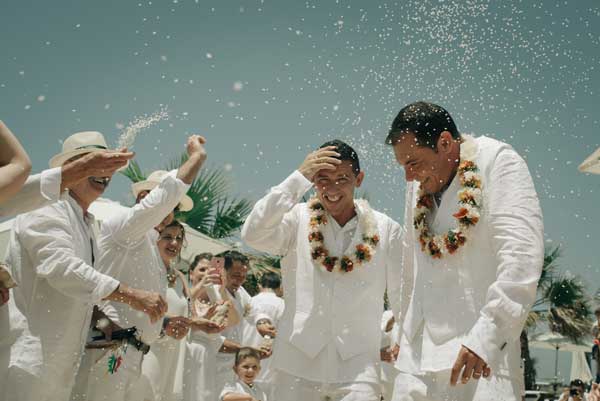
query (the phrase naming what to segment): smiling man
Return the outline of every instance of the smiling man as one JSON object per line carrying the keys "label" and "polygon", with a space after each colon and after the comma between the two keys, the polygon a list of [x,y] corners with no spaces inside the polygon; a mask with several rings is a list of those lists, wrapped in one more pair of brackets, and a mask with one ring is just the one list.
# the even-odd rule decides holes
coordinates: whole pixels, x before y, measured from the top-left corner
{"label": "smiling man", "polygon": [[520,401],[523,381],[520,365],[519,336],[535,296],[537,284],[541,271],[544,251],[542,215],[533,183],[525,162],[509,145],[483,136],[476,138],[460,134],[450,114],[439,105],[418,101],[403,108],[394,120],[386,141],[393,149],[397,162],[404,168],[407,182],[405,221],[407,228],[402,272],[411,278],[412,289],[402,294],[404,299],[400,324],[402,334],[396,366],[402,373],[396,378],[393,401],[421,400],[474,401],[493,400]]}
{"label": "smiling man", "polygon": [[[258,202],[244,224],[241,236],[247,244],[259,250],[283,256],[281,266],[286,308],[280,322],[274,346],[272,368],[277,372],[275,398],[280,401],[380,401],[379,373],[380,319],[385,289],[399,300],[401,227],[388,217],[370,208],[366,201],[355,199],[354,192],[363,182],[366,174],[361,170],[358,155],[347,143],[336,140],[325,143],[319,150],[310,154],[295,172]],[[300,199],[314,186],[317,195],[304,204]]]}
{"label": "smiling man", "polygon": [[[145,318],[159,319],[166,311],[166,303],[158,294],[129,288],[116,279],[100,273],[93,267],[99,254],[96,235],[97,227],[93,216],[87,211],[90,204],[103,194],[113,174],[114,169],[103,176],[92,176],[71,185],[54,204],[17,217],[11,234],[8,259],[18,286],[14,288],[8,306],[8,316],[3,314],[0,324],[2,331],[0,347],[0,386],[5,400],[67,401],[71,393],[92,314],[92,304],[103,299],[123,303],[126,308],[133,308]],[[71,136],[63,142],[63,151],[51,160],[51,167],[65,166],[93,152],[110,152],[102,135],[97,132],[82,132]]]}

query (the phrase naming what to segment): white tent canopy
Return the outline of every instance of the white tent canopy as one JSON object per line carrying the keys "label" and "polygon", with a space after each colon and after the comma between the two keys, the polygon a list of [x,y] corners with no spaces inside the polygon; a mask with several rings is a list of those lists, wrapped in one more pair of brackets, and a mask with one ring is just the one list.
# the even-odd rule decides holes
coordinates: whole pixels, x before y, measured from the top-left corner
{"label": "white tent canopy", "polygon": [[[193,257],[199,253],[208,252],[215,254],[222,252],[231,248],[231,246],[223,242],[211,238],[186,225],[185,224],[187,245],[182,251],[182,266],[178,266],[183,270],[186,270]],[[114,202],[104,198],[100,198],[90,206],[89,210],[100,222],[109,216],[116,207],[124,207],[117,202]],[[10,231],[12,227],[14,218],[0,224],[0,260],[4,260],[6,255],[6,250],[10,236]]]}

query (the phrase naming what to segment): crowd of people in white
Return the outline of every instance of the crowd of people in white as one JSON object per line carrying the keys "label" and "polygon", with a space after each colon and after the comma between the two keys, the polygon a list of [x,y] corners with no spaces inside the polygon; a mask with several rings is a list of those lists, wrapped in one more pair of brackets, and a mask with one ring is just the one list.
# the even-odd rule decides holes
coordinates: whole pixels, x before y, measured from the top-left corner
{"label": "crowd of people in white", "polygon": [[[131,208],[118,206],[99,225],[88,207],[103,194],[114,173],[125,167],[134,154],[126,149],[110,150],[99,132],[80,132],[65,139],[62,152],[50,159],[50,169],[28,178],[31,162],[13,134],[0,121],[0,216],[16,215],[5,265],[0,266],[0,388],[5,401],[133,400],[137,401],[241,401],[520,400],[524,391],[518,337],[534,298],[543,260],[543,224],[539,203],[526,163],[509,145],[484,136],[476,138],[460,134],[448,111],[434,104],[419,101],[401,109],[385,139],[405,172],[407,184],[403,226],[353,195],[367,177],[353,148],[334,139],[308,155],[298,168],[256,203],[240,233],[246,246],[281,257],[281,273],[269,272],[259,278],[259,293],[252,298],[244,288],[249,266],[248,257],[235,249],[215,256],[199,249],[187,272],[176,269],[186,240],[185,226],[174,218],[176,212],[192,212],[195,206],[186,193],[206,159],[205,138],[194,134],[187,139],[187,160],[175,171],[155,171],[145,180],[131,185],[137,203]],[[588,399],[600,400],[596,387]],[[312,188],[316,194],[303,201]]]}

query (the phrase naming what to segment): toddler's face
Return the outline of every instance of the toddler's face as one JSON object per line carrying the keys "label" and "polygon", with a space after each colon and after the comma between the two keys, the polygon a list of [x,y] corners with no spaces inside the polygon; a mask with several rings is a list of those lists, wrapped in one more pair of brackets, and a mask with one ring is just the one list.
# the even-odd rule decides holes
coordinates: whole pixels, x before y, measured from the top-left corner
{"label": "toddler's face", "polygon": [[249,385],[252,384],[260,372],[260,361],[253,357],[247,357],[242,360],[234,369],[238,377],[245,383]]}

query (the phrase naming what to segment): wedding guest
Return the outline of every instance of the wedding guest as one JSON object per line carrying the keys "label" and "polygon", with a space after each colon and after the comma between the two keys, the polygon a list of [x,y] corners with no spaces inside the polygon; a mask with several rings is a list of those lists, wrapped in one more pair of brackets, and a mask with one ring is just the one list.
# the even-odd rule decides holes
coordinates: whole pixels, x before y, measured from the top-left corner
{"label": "wedding guest", "polygon": [[157,245],[164,267],[168,284],[166,297],[168,305],[168,309],[165,319],[179,319],[184,325],[168,325],[162,336],[152,346],[142,363],[142,371],[140,381],[137,386],[136,398],[148,401],[156,401],[181,400],[183,396],[183,383],[186,342],[182,340],[187,334],[189,329],[196,331],[202,331],[208,334],[218,333],[223,327],[204,318],[189,316],[188,300],[191,294],[187,284],[187,277],[176,268],[176,264],[180,262],[180,253],[185,240],[185,227],[176,220],[174,220],[161,231]]}
{"label": "wedding guest", "polygon": [[[183,401],[214,401],[218,396],[221,388],[217,388],[217,353],[227,351],[234,352],[240,349],[240,345],[227,340],[223,335],[199,330],[192,328],[185,357],[183,381]],[[221,281],[221,276],[217,273],[210,270],[213,255],[209,253],[202,253],[195,257],[190,267],[191,297],[191,308],[192,316],[207,318],[212,314],[216,315],[221,314],[219,322],[225,329],[239,323],[239,317],[232,301],[226,301],[221,304],[211,303],[206,290],[211,286],[218,285]],[[221,296],[225,300],[227,296],[222,287]],[[224,312],[217,310],[224,307]]]}
{"label": "wedding guest", "polygon": [[[281,268],[286,307],[280,322],[274,345],[272,366],[277,375],[276,396],[277,401],[334,400],[379,401],[381,392],[379,375],[380,321],[386,287],[394,300],[399,300],[401,247],[401,226],[388,217],[372,209],[366,201],[354,199],[354,193],[366,176],[361,169],[358,155],[347,143],[336,140],[323,144],[320,149],[309,154],[299,168],[255,204],[242,229],[242,238],[246,244],[264,252],[282,256]],[[314,186],[317,195],[305,203],[300,200]]]}
{"label": "wedding guest", "polygon": [[[4,217],[27,212],[57,202],[64,191],[91,177],[111,176],[118,169],[124,167],[134,154],[125,150],[117,151],[110,151],[106,148],[98,148],[93,153],[86,149],[84,144],[73,143],[73,155],[84,154],[82,157],[62,165],[58,164],[59,159],[51,160],[49,169],[27,178],[30,170],[30,163],[27,155],[18,142],[16,138],[4,123],[0,120],[0,216]],[[77,136],[71,140],[78,140]]]}
{"label": "wedding guest", "polygon": [[[103,194],[111,179],[112,171],[102,176],[93,176],[70,187],[58,202],[16,218],[10,240],[8,261],[12,266],[12,272],[19,285],[13,289],[8,308],[1,309],[0,378],[4,400],[66,401],[70,396],[92,314],[92,304],[104,300],[122,303],[124,308],[133,309],[145,319],[158,321],[166,311],[166,304],[160,294],[130,288],[121,281],[99,272],[93,267],[99,254],[97,246],[96,225],[93,215],[88,212],[89,205]],[[51,160],[51,164],[63,166],[88,153],[103,151],[107,146],[103,136],[97,132],[84,132],[72,135],[63,142],[63,150]]]}
{"label": "wedding guest", "polygon": [[589,401],[585,390],[585,385],[582,380],[576,379],[571,381],[569,387],[565,388],[558,401]]}
{"label": "wedding guest", "polygon": [[[226,343],[222,348],[222,352],[218,353],[217,358],[217,389],[221,388],[228,382],[233,381],[233,373],[231,367],[234,363],[235,353],[242,347],[251,345],[245,344],[243,335],[245,328],[249,325],[254,327],[256,323],[251,312],[251,298],[243,286],[246,280],[247,276],[249,261],[248,257],[237,251],[231,250],[219,255],[224,258],[224,268],[225,272],[224,276],[223,285],[219,289],[224,289],[225,300],[230,300],[235,308],[237,314],[240,318],[237,323],[228,327],[222,334],[234,348],[229,348]],[[270,347],[264,346],[260,346],[261,356],[264,358],[270,356]]]}
{"label": "wedding guest", "polygon": [[[284,300],[277,294],[281,294],[281,280],[280,275],[274,272],[266,272],[260,278],[258,287],[260,292],[251,298],[251,307],[253,318],[256,322],[256,326],[247,325],[244,334],[244,342],[255,347],[272,344],[273,340],[276,336],[277,328],[285,308]],[[270,366],[271,358],[262,361],[260,373],[256,379],[257,383],[266,383],[270,385],[266,387],[273,388],[272,383],[275,378],[274,373]]]}
{"label": "wedding guest", "polygon": [[393,400],[491,400],[515,401],[521,399],[522,385],[519,335],[534,300],[543,262],[544,248],[542,214],[532,179],[525,162],[511,146],[483,135],[477,138],[461,134],[449,113],[440,106],[425,102],[417,102],[404,107],[395,118],[386,140],[392,147],[397,161],[404,169],[407,181],[405,215],[407,231],[402,254],[406,288],[403,292],[400,351],[396,366],[402,372],[396,379]]}
{"label": "wedding guest", "polygon": [[[115,210],[113,215],[103,221],[99,243],[98,270],[118,279],[130,281],[139,287],[157,292],[166,298],[167,290],[167,275],[164,265],[156,248],[159,234],[173,219],[175,210],[188,211],[192,209],[193,203],[186,193],[206,159],[205,138],[194,134],[187,139],[186,145],[188,158],[177,171],[154,171],[147,179],[133,184],[132,188],[137,204],[131,208],[121,207]],[[103,302],[98,306],[112,324],[121,329],[136,328],[134,345],[128,347],[127,352],[122,355],[122,363],[119,370],[107,376],[106,367],[115,356],[115,351],[108,349],[87,349],[83,360],[91,368],[87,377],[83,371],[78,380],[78,390],[86,396],[88,401],[109,400],[113,401],[134,399],[134,385],[140,376],[140,366],[144,355],[159,337],[163,326],[163,320],[150,322],[130,310],[112,302]],[[166,320],[164,327],[166,334],[175,336],[188,325],[188,320],[184,316]]]}
{"label": "wedding guest", "polygon": [[224,387],[219,398],[222,401],[268,401],[267,393],[256,380],[261,368],[261,356],[255,349],[249,348],[242,348],[236,354],[233,370],[236,377],[235,381],[227,383]]}

